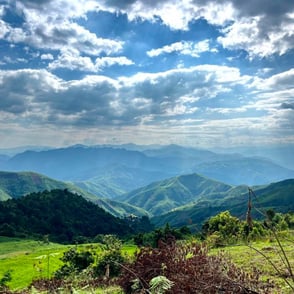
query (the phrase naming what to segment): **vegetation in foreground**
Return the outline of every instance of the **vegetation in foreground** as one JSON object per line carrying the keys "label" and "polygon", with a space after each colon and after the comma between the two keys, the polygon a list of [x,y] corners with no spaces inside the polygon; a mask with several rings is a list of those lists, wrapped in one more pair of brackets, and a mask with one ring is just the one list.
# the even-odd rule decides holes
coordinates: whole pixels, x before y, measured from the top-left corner
{"label": "vegetation in foreground", "polygon": [[[293,293],[293,268],[294,258],[292,249],[294,240],[293,232],[288,229],[293,226],[293,214],[281,214],[268,211],[268,221],[260,222],[254,222],[251,228],[246,227],[249,222],[242,222],[232,216],[227,212],[223,212],[211,218],[204,225],[205,243],[195,239],[186,228],[179,230],[172,229],[168,225],[162,229],[158,229],[151,233],[137,237],[136,241],[149,240],[149,245],[142,247],[135,254],[136,246],[125,247],[120,240],[111,235],[97,237],[98,244],[70,246],[51,244],[35,246],[35,250],[27,243],[28,254],[12,251],[10,247],[1,246],[1,264],[6,266],[9,261],[18,259],[18,264],[28,262],[28,258],[34,259],[36,255],[40,256],[40,247],[43,246],[43,255],[47,256],[40,264],[41,272],[34,268],[35,275],[29,278],[34,281],[21,293],[27,293],[47,291],[63,293],[67,293],[70,289],[80,293],[108,293],[130,293],[140,292],[144,293],[194,293]],[[6,285],[13,289],[22,288],[15,285],[15,272],[4,271],[1,265],[0,281],[4,290]],[[29,274],[23,268],[18,270],[24,276]],[[185,237],[185,241],[176,241],[176,237]],[[282,246],[285,256],[281,250],[279,241]]]}

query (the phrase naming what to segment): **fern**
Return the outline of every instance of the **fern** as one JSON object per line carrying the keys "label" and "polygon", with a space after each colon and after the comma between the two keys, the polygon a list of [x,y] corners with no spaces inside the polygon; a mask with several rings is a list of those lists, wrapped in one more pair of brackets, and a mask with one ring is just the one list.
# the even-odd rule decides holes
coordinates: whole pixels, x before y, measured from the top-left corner
{"label": "fern", "polygon": [[149,291],[150,289],[151,294],[164,294],[167,290],[171,289],[174,284],[173,282],[168,279],[164,276],[157,276],[153,278],[152,278],[150,282],[149,283],[150,287]]}

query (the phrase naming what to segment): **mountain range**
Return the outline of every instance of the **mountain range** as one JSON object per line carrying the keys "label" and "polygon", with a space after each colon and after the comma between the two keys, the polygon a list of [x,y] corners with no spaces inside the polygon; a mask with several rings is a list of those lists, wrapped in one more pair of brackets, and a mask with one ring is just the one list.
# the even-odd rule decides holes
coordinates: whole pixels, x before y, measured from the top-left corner
{"label": "mountain range", "polygon": [[[122,217],[130,215],[149,216],[156,226],[161,226],[168,222],[172,226],[190,225],[194,226],[199,225],[208,218],[221,211],[228,210],[238,217],[245,218],[248,198],[248,185],[255,191],[254,208],[265,211],[269,207],[281,212],[294,211],[294,171],[279,165],[269,159],[258,156],[247,157],[238,153],[217,153],[211,151],[174,145],[164,146],[139,146],[130,144],[121,146],[95,146],[89,147],[81,145],[72,146],[67,148],[49,149],[36,148],[36,150],[26,151],[13,155],[3,154],[0,159],[0,200],[17,199],[29,194],[55,190],[67,191],[80,195],[101,207],[112,215]],[[260,213],[255,212],[254,217],[260,217]]]}
{"label": "mountain range", "polygon": [[[135,215],[139,216],[148,215],[155,226],[162,226],[167,223],[173,226],[194,225],[199,225],[208,218],[224,210],[228,210],[233,214],[241,218],[245,218],[248,198],[248,187],[244,185],[237,186],[233,186],[201,176],[197,174],[193,174],[178,176],[152,183],[146,186],[120,196],[115,199],[100,198],[81,189],[71,184],[65,183],[51,179],[42,175],[30,172],[0,172],[0,193],[2,201],[8,198],[13,199],[18,199],[30,193],[38,191],[48,191],[57,189],[71,192],[81,195],[88,200],[96,204],[112,215],[121,217],[131,215]],[[257,186],[252,187],[255,197],[253,200],[253,215],[258,218],[262,217],[259,212],[271,208],[277,211],[285,212],[294,211],[294,179],[289,179],[267,185]]]}
{"label": "mountain range", "polygon": [[0,157],[0,170],[13,171],[32,171],[43,174],[58,180],[69,181],[87,191],[100,197],[114,198],[154,182],[181,175],[196,173],[232,185],[262,185],[294,177],[294,171],[279,165],[269,159],[257,156],[249,157],[236,153],[218,153],[206,150],[175,145],[159,146],[140,146],[131,144],[118,146],[90,146],[79,145],[63,148],[44,150],[43,149],[22,152],[10,157],[4,156]]}

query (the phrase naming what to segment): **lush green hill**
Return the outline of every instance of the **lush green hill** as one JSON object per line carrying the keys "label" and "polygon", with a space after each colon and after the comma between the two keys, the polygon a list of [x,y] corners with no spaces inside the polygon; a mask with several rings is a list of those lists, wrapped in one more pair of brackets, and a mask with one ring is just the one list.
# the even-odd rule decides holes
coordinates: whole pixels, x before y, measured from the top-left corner
{"label": "lush green hill", "polygon": [[12,172],[0,171],[0,189],[12,198],[18,198],[30,193],[42,191],[46,190],[59,189],[78,189],[72,185],[59,181],[50,178],[40,174],[32,172]]}
{"label": "lush green hill", "polygon": [[125,216],[130,214],[134,214],[138,216],[147,215],[148,213],[142,209],[134,207],[126,203],[122,203],[108,199],[103,198],[99,197],[80,188],[70,183],[66,183],[61,181],[58,181],[37,173],[31,172],[8,172],[0,171],[0,201],[6,200],[12,198],[18,198],[30,193],[56,189],[66,189],[74,193],[81,195],[86,199],[90,200],[95,203],[108,212],[109,212],[115,216]]}
{"label": "lush green hill", "polygon": [[[241,186],[233,188],[219,197],[215,197],[215,193],[207,196],[199,198],[197,202],[192,205],[188,205],[180,207],[169,213],[152,218],[152,222],[158,226],[161,226],[167,223],[174,226],[193,225],[200,227],[203,222],[208,218],[224,210],[228,210],[235,216],[245,219],[247,209],[248,195],[244,186]],[[253,188],[255,195],[252,200],[253,202],[253,206],[252,213],[254,217],[259,218],[263,217],[259,211],[265,211],[270,208],[280,212],[285,212],[294,211],[294,179],[290,179],[267,185],[269,186],[258,186]]]}
{"label": "lush green hill", "polygon": [[71,242],[80,237],[94,237],[98,234],[117,234],[121,236],[130,233],[130,228],[126,221],[115,217],[101,209],[100,207],[78,195],[72,193],[67,190],[53,190],[29,194],[24,197],[0,202],[0,235],[13,236],[40,236],[49,235],[50,240],[61,242]]}
{"label": "lush green hill", "polygon": [[189,175],[184,175],[153,183],[145,187],[136,190],[118,197],[115,199],[143,208],[153,215],[159,215],[182,205],[195,201],[205,195],[209,195],[215,193],[222,193],[233,188],[229,185],[206,178],[196,174]]}

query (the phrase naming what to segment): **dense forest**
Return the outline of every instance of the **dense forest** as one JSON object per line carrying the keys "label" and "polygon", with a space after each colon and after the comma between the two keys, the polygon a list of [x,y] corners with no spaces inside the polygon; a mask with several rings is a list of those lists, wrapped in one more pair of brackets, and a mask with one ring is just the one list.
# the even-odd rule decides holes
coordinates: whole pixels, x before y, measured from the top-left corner
{"label": "dense forest", "polygon": [[64,243],[67,242],[74,242],[81,238],[92,238],[99,234],[115,234],[121,236],[129,234],[132,230],[127,220],[117,218],[106,212],[98,206],[78,195],[72,193],[67,190],[54,190],[35,193],[33,193],[24,197],[0,202],[0,235],[9,236],[40,236],[49,235],[50,240]]}

